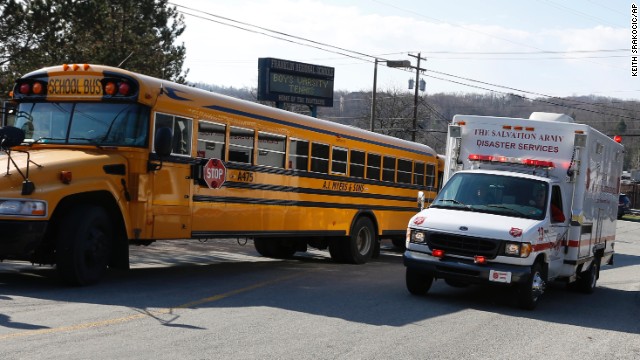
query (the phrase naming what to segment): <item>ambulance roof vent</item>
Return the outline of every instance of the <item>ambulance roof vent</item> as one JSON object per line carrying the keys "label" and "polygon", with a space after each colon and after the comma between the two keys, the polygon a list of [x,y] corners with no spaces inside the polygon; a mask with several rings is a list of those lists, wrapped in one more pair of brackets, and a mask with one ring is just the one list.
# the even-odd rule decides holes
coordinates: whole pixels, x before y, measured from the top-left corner
{"label": "ambulance roof vent", "polygon": [[574,123],[575,121],[573,118],[565,114],[552,113],[540,112],[533,112],[529,118],[529,119],[536,120],[550,121],[559,122]]}

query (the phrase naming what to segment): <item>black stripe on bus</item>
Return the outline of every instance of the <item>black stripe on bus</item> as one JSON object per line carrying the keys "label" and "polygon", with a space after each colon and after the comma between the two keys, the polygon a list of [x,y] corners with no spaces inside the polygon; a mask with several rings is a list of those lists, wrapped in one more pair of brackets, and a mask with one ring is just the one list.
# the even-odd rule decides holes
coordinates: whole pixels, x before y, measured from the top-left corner
{"label": "black stripe on bus", "polygon": [[[294,176],[305,178],[317,179],[346,182],[352,182],[360,184],[382,186],[399,189],[410,189],[428,191],[435,191],[434,187],[427,187],[425,188],[419,185],[404,183],[397,183],[393,182],[360,178],[345,176],[331,175],[303,170],[291,170],[269,167],[238,163],[226,162],[225,165],[228,169],[241,170],[281,175]],[[209,159],[202,159],[205,162]]]}
{"label": "black stripe on bus", "polygon": [[335,203],[304,201],[273,199],[252,198],[232,197],[226,197],[199,195],[193,195],[193,202],[212,203],[216,203],[220,202],[224,203],[237,204],[266,205],[303,207],[330,208],[364,210],[397,211],[411,212],[414,215],[417,211],[417,206],[410,207],[374,205],[341,203]]}
{"label": "black stripe on bus", "polygon": [[287,121],[247,112],[230,108],[223,107],[218,105],[210,105],[202,107],[241,116],[266,121],[291,127],[303,129],[329,135],[336,136],[353,140],[360,141],[371,144],[402,150],[418,154],[434,157],[434,155],[430,153],[394,145],[391,145],[376,141],[364,139],[354,136],[341,134],[333,131],[325,130],[310,126],[294,123]]}
{"label": "black stripe on bus", "polygon": [[315,230],[317,231],[195,231],[191,234],[193,238],[227,238],[232,237],[244,238],[267,237],[322,237],[345,236],[347,232],[342,230],[321,231]]}
{"label": "black stripe on bus", "polygon": [[340,191],[319,189],[295,187],[278,185],[247,183],[243,182],[234,182],[226,181],[223,187],[228,188],[259,190],[285,192],[289,192],[301,194],[326,195],[346,197],[364,198],[401,201],[409,201],[413,202],[416,201],[416,197],[406,197],[358,192]]}

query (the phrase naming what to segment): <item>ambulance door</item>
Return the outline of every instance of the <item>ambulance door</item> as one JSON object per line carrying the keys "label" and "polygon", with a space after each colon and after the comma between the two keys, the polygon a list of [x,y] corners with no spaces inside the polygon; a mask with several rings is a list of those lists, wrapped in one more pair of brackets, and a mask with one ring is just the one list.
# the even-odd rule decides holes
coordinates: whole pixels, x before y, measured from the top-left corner
{"label": "ambulance door", "polygon": [[547,211],[550,224],[547,234],[547,239],[550,243],[548,278],[552,279],[559,275],[563,265],[564,259],[563,243],[567,241],[569,226],[568,216],[563,206],[561,187],[553,184],[549,204]]}

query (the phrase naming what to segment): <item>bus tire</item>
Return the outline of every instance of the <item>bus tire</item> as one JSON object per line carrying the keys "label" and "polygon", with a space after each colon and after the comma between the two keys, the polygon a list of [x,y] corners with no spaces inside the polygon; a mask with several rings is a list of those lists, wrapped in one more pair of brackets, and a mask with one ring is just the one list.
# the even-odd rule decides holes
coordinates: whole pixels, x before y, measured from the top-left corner
{"label": "bus tire", "polygon": [[295,242],[276,239],[260,238],[256,238],[254,241],[254,246],[257,252],[261,255],[265,257],[280,259],[284,259],[291,258],[296,251]]}
{"label": "bus tire", "polygon": [[522,309],[531,310],[535,309],[546,287],[546,280],[540,263],[536,262],[532,267],[531,275],[525,283],[520,285],[518,289],[518,304]]}
{"label": "bus tire", "polygon": [[594,292],[596,287],[597,280],[599,275],[599,267],[600,259],[596,257],[592,262],[592,263],[587,270],[582,272],[578,275],[578,279],[576,284],[579,291],[586,294],[590,294]]}
{"label": "bus tire", "polygon": [[393,238],[392,241],[393,246],[394,244],[394,248],[400,251],[405,251],[406,249],[406,240],[403,238]]}
{"label": "bus tire", "polygon": [[346,242],[344,238],[340,237],[335,237],[330,239],[329,246],[329,251],[332,261],[339,263],[346,262],[345,254],[346,250],[344,245]]}
{"label": "bus tire", "polygon": [[373,223],[368,217],[360,217],[355,223],[347,242],[345,242],[347,251],[344,253],[347,262],[355,264],[363,264],[370,260],[373,254],[377,240]]}
{"label": "bus tire", "polygon": [[74,208],[62,218],[57,234],[56,257],[56,269],[62,281],[71,285],[88,285],[98,282],[105,275],[110,258],[113,238],[113,226],[105,209],[92,205],[84,204]]}
{"label": "bus tire", "polygon": [[406,285],[407,289],[410,293],[414,295],[421,296],[426,295],[432,285],[434,279],[433,275],[415,270],[411,268],[406,268]]}

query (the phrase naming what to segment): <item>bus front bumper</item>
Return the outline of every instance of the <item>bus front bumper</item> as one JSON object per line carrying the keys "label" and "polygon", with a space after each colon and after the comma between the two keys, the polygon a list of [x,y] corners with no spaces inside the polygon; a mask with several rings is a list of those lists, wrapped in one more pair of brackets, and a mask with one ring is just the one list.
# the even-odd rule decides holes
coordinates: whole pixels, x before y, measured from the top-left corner
{"label": "bus front bumper", "polygon": [[531,277],[531,267],[497,263],[475,264],[472,260],[468,260],[456,258],[436,258],[429,254],[412,251],[405,251],[403,258],[404,265],[408,268],[433,275],[434,278],[449,280],[472,284],[485,284],[508,285],[525,283]]}
{"label": "bus front bumper", "polygon": [[0,260],[30,260],[43,239],[48,223],[47,221],[27,221],[5,220],[0,220]]}

